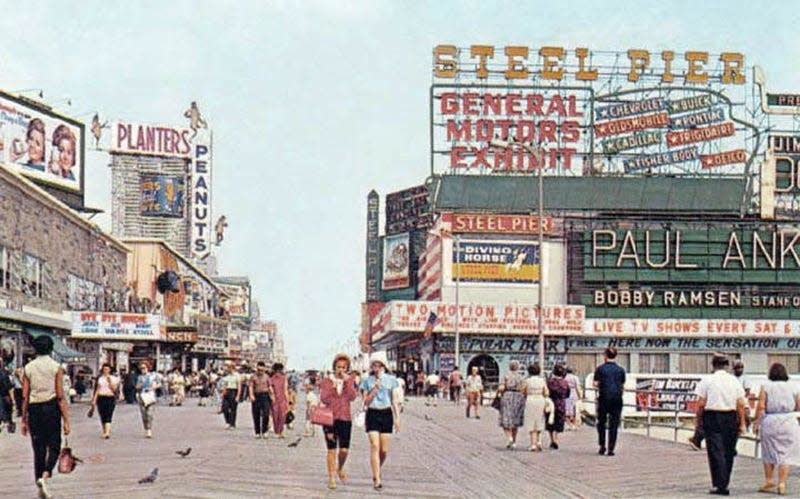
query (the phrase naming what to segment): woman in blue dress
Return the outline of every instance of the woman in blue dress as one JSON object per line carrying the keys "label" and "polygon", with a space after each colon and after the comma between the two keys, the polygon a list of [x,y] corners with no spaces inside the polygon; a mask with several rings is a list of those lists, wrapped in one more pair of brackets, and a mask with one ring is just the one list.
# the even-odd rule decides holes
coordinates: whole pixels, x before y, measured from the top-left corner
{"label": "woman in blue dress", "polygon": [[[762,459],[765,475],[765,483],[758,492],[776,492],[782,495],[786,493],[786,481],[789,476],[789,465],[800,465],[800,427],[793,411],[800,411],[800,386],[790,383],[786,368],[781,363],[775,363],[770,368],[768,375],[769,381],[762,386],[759,398],[753,430],[756,434],[760,434]],[[777,488],[773,479],[774,471],[778,467],[778,479]]]}

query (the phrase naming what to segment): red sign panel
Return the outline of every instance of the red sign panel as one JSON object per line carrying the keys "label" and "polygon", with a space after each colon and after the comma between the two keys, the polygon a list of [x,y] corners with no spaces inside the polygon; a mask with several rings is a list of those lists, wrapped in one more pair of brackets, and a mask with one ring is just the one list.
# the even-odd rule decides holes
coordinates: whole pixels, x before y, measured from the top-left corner
{"label": "red sign panel", "polygon": [[732,136],[735,132],[735,128],[733,122],[727,122],[721,124],[691,129],[684,131],[667,133],[667,145],[671,147],[700,142],[713,140],[724,137]]}
{"label": "red sign panel", "polygon": [[708,155],[700,155],[702,168],[709,168],[738,163],[745,163],[747,159],[746,151],[743,149],[735,149],[737,150],[725,151],[720,153]]}
{"label": "red sign panel", "polygon": [[[443,215],[443,221],[451,224],[450,231],[458,233],[494,233],[517,234],[538,234],[539,217],[534,215],[491,214],[471,213],[450,213]],[[550,235],[553,231],[553,218],[549,217],[543,217],[543,232]]]}

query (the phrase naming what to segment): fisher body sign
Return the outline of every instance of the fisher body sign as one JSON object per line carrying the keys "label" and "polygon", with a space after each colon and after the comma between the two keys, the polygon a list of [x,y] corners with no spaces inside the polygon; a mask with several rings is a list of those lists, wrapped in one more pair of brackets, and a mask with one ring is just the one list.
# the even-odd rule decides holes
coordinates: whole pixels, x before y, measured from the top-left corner
{"label": "fisher body sign", "polygon": [[73,312],[71,337],[75,338],[90,339],[115,340],[157,340],[161,339],[159,315],[124,313],[87,312]]}

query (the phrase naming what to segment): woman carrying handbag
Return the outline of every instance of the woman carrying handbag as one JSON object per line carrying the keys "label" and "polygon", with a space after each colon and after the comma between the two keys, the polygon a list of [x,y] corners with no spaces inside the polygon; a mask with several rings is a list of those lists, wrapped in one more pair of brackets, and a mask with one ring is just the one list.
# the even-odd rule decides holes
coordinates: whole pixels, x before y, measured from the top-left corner
{"label": "woman carrying handbag", "polygon": [[95,388],[91,403],[90,418],[95,409],[99,413],[101,425],[103,432],[102,437],[106,439],[110,438],[111,425],[114,411],[117,392],[120,382],[117,376],[112,375],[112,369],[110,364],[106,363],[101,366],[101,372],[98,376],[95,382]]}
{"label": "woman carrying handbag", "polygon": [[[357,395],[356,386],[353,375],[349,373],[351,362],[350,357],[343,353],[336,355],[333,361],[333,374],[323,379],[320,385],[320,401],[332,411],[333,420],[331,426],[322,426],[327,449],[326,461],[329,478],[328,485],[329,489],[336,489],[336,475],[343,484],[347,482],[347,476],[344,470],[344,465],[348,455],[352,430],[351,413],[351,404]],[[323,411],[318,405],[317,411]],[[338,449],[338,467],[337,464],[337,447]]]}
{"label": "woman carrying handbag", "polygon": [[52,497],[49,492],[47,482],[51,477],[61,452],[61,424],[63,419],[63,432],[65,436],[70,434],[70,423],[63,382],[64,370],[50,356],[53,350],[53,339],[47,335],[41,335],[31,341],[37,357],[25,366],[22,382],[22,422],[21,431],[23,436],[30,432],[34,454],[34,467],[36,483],[40,499]]}

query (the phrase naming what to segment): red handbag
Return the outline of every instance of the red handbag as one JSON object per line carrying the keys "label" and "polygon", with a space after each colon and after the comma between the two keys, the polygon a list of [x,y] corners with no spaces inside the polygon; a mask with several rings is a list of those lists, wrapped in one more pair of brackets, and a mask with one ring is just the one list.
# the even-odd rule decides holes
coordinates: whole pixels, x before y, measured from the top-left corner
{"label": "red handbag", "polygon": [[84,462],[74,456],[66,438],[65,437],[64,446],[60,452],[58,460],[58,473],[65,474],[71,473],[75,469],[77,462]]}
{"label": "red handbag", "polygon": [[334,419],[333,415],[332,408],[321,403],[316,406],[312,412],[310,420],[314,424],[325,426],[333,426]]}

